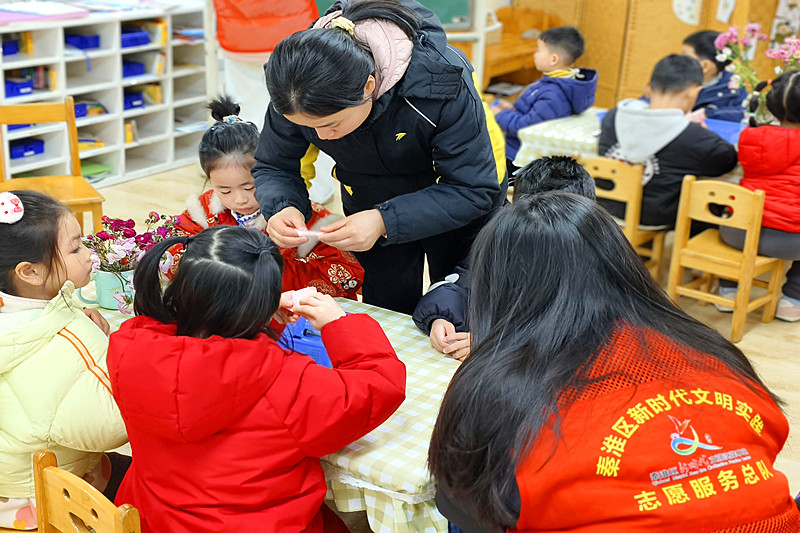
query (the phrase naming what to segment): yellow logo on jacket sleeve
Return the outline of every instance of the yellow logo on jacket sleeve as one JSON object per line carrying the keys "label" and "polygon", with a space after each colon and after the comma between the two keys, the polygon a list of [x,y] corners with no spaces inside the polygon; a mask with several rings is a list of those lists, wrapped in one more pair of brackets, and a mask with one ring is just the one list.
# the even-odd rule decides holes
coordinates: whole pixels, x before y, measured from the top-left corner
{"label": "yellow logo on jacket sleeve", "polygon": [[400,132],[396,134],[396,141],[398,141],[403,138],[407,134],[404,132]]}

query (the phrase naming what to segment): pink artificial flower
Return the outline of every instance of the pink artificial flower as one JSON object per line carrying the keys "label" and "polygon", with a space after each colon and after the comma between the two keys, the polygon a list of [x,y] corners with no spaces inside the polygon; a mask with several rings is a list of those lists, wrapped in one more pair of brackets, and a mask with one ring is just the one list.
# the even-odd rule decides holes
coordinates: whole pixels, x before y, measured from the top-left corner
{"label": "pink artificial flower", "polygon": [[152,219],[159,219],[160,217],[160,216],[157,212],[153,211],[152,211],[148,213],[148,217]]}
{"label": "pink artificial flower", "polygon": [[123,236],[128,238],[135,237],[136,235],[136,231],[130,228],[125,227],[122,231]]}
{"label": "pink artificial flower", "polygon": [[748,23],[745,28],[745,32],[748,33],[759,33],[761,30],[761,25],[757,23]]}
{"label": "pink artificial flower", "polygon": [[749,46],[753,43],[752,42],[751,38],[746,36],[742,38],[741,43],[744,46]]}
{"label": "pink artificial flower", "polygon": [[110,234],[106,231],[101,231],[96,234],[97,239],[98,238],[104,241],[112,240],[113,238],[111,234]]}
{"label": "pink artificial flower", "polygon": [[156,234],[161,237],[166,237],[169,235],[170,231],[168,228],[161,226],[157,228],[156,229]]}
{"label": "pink artificial flower", "polygon": [[166,251],[162,257],[159,263],[159,269],[162,273],[166,274],[170,269],[174,263],[174,257],[170,252]]}
{"label": "pink artificial flower", "polygon": [[113,294],[113,298],[118,301],[118,311],[123,314],[131,315],[133,311],[129,302],[128,301],[129,296],[122,292]]}
{"label": "pink artificial flower", "polygon": [[93,273],[98,271],[99,270],[101,265],[101,261],[99,256],[96,251],[92,251],[90,255],[90,258],[92,262],[92,271]]}
{"label": "pink artificial flower", "polygon": [[716,49],[721,50],[727,46],[729,41],[729,36],[724,33],[720,33],[715,40],[714,44]]}
{"label": "pink artificial flower", "polygon": [[153,232],[144,232],[146,233],[136,235],[135,239],[136,243],[142,246],[153,242]]}
{"label": "pink artificial flower", "polygon": [[765,51],[765,53],[766,57],[772,59],[778,59],[779,57],[779,51],[776,49],[769,49]]}
{"label": "pink artificial flower", "polygon": [[122,229],[126,227],[121,219],[112,219],[109,225],[110,229],[115,232],[121,231]]}
{"label": "pink artificial flower", "polygon": [[135,224],[135,221],[131,219],[127,219],[129,220],[123,222],[123,226],[129,228],[134,228]]}

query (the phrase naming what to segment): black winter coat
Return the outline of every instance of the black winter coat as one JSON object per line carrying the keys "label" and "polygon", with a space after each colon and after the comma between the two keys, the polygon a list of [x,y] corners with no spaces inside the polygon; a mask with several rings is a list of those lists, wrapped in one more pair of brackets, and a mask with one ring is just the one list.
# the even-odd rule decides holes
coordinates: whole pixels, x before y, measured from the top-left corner
{"label": "black winter coat", "polygon": [[359,128],[341,139],[322,141],[313,128],[299,126],[289,121],[269,106],[252,170],[256,183],[256,197],[266,217],[288,206],[296,207],[310,220],[311,210],[304,182],[300,175],[300,160],[312,142],[336,161],[335,177],[353,192],[342,191],[345,214],[376,208],[381,211],[387,234],[384,245],[411,242],[465,226],[501,205],[505,196],[505,183],[499,184],[484,112],[471,78],[471,67],[462,54],[447,45],[445,34],[435,14],[412,0],[400,0],[424,17],[422,29],[415,38],[411,61],[403,78],[375,102],[370,116]]}

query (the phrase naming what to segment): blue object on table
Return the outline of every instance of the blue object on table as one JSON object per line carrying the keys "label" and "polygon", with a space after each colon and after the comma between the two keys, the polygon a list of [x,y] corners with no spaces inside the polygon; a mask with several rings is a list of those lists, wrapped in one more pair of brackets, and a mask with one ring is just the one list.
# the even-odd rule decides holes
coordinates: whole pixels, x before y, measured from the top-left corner
{"label": "blue object on table", "polygon": [[2,55],[5,56],[10,55],[14,55],[18,53],[18,40],[8,40],[2,42]]}
{"label": "blue object on table", "polygon": [[126,110],[136,108],[143,108],[145,107],[143,95],[142,91],[130,91],[126,90],[124,93],[123,104],[123,109]]}
{"label": "blue object on table", "polygon": [[128,77],[140,75],[145,74],[145,67],[144,63],[131,61],[122,61],[122,77]]}
{"label": "blue object on table", "polygon": [[15,159],[32,156],[34,155],[43,153],[44,149],[44,140],[33,138],[21,139],[13,140],[9,142],[10,154],[10,158]]}
{"label": "blue object on table", "polygon": [[599,121],[602,122],[604,117],[605,117],[608,112],[608,110],[601,110],[603,111],[599,111],[596,115]]}
{"label": "blue object on table", "polygon": [[65,41],[66,44],[82,50],[95,49],[100,48],[100,35],[65,34]]}
{"label": "blue object on table", "polygon": [[124,48],[145,45],[150,43],[150,36],[148,32],[142,31],[140,27],[136,26],[123,26],[121,36],[121,47]]}
{"label": "blue object on table", "polygon": [[5,94],[6,98],[25,95],[33,93],[33,81],[26,79],[5,79]]}
{"label": "blue object on table", "polygon": [[711,131],[715,133],[728,142],[735,145],[738,143],[739,136],[743,128],[741,122],[726,121],[715,119],[705,119],[706,126]]}
{"label": "blue object on table", "polygon": [[320,332],[309,323],[307,319],[301,317],[296,323],[287,325],[278,343],[284,348],[310,356],[318,364],[328,368],[332,368],[331,362],[322,340]]}

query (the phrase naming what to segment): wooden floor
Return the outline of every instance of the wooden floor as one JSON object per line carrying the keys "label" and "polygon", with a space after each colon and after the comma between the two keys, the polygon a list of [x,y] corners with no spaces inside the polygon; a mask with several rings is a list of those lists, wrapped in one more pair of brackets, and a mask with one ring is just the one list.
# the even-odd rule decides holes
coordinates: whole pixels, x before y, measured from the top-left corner
{"label": "wooden floor", "polygon": [[[776,320],[768,324],[760,323],[760,312],[750,313],[743,340],[737,345],[750,359],[768,386],[786,402],[784,409],[792,428],[788,442],[778,461],[778,468],[788,476],[793,493],[800,491],[800,322],[792,324]],[[178,214],[183,211],[186,199],[189,195],[202,193],[207,186],[198,166],[192,166],[102,189],[101,193],[107,199],[103,209],[107,215],[122,218],[132,218],[140,224],[150,210],[168,214]],[[688,313],[726,335],[730,333],[731,315],[718,312],[712,305],[701,307],[695,301],[682,299],[681,305]],[[341,205],[337,194],[326,206],[332,211],[341,213]]]}

